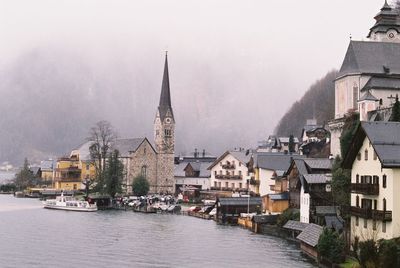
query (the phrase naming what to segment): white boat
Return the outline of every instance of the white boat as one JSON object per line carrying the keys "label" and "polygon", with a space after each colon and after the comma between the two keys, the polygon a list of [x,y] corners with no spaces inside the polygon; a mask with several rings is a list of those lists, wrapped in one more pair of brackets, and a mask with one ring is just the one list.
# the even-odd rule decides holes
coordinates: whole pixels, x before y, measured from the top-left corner
{"label": "white boat", "polygon": [[78,200],[71,196],[64,196],[62,193],[61,196],[57,196],[56,199],[50,199],[43,202],[44,204],[44,208],[53,209],[66,210],[71,211],[75,211],[90,212],[97,211],[98,209],[96,204],[90,204],[86,201],[82,201]]}

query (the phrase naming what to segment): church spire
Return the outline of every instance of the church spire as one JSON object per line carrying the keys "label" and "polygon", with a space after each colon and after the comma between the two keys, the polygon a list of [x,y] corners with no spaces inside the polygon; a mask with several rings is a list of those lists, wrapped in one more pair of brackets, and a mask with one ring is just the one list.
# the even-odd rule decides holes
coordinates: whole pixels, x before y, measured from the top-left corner
{"label": "church spire", "polygon": [[374,18],[376,20],[375,25],[371,28],[369,33],[367,37],[368,38],[375,41],[394,42],[399,42],[400,40],[399,36],[400,30],[400,23],[399,12],[394,8],[389,5],[386,0],[384,4],[380,11]]}
{"label": "church spire", "polygon": [[173,114],[172,109],[170,91],[169,77],[168,64],[168,59],[167,52],[166,50],[165,58],[164,71],[163,75],[161,92],[159,106],[158,108],[160,113],[161,120],[165,120],[164,119],[169,111],[170,115],[173,119]]}

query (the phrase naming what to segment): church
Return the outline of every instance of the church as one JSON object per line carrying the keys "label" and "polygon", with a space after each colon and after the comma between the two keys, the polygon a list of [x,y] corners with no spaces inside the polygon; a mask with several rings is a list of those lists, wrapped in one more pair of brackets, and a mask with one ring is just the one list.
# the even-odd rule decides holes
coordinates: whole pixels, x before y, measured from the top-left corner
{"label": "church", "polygon": [[[175,120],[171,102],[168,65],[168,59],[166,54],[159,104],[156,113],[154,123],[154,143],[145,137],[143,138],[120,138],[115,140],[112,144],[112,149],[119,150],[120,159],[124,166],[124,177],[122,183],[125,193],[128,194],[132,193],[132,183],[134,178],[140,175],[144,176],[149,182],[150,186],[150,193],[167,194],[174,193],[175,186],[174,179],[174,157],[175,135]],[[92,160],[89,151],[90,142],[86,142],[72,152],[77,156],[80,162],[85,163]]]}
{"label": "church", "polygon": [[396,95],[400,95],[400,18],[399,11],[392,7],[386,1],[380,11],[374,18],[376,22],[370,30],[367,36],[368,41],[355,41],[351,40],[341,67],[338,76],[335,81],[335,112],[334,119],[329,122],[329,128],[331,132],[331,152],[333,156],[340,155],[340,137],[347,117],[355,113],[359,113],[360,121],[385,121],[389,120]]}

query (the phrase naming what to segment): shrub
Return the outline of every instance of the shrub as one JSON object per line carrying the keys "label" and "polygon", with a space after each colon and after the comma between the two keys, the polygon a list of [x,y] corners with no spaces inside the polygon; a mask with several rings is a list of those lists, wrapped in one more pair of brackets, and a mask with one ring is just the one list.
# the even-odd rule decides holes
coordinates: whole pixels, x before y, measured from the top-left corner
{"label": "shrub", "polygon": [[150,186],[148,180],[143,176],[138,176],[134,178],[132,186],[132,189],[135,194],[135,195],[142,196],[147,195],[147,194],[149,191]]}
{"label": "shrub", "polygon": [[398,267],[398,258],[397,254],[398,248],[396,244],[393,240],[381,240],[379,244],[379,261],[380,265],[379,267],[385,268]]}
{"label": "shrub", "polygon": [[379,258],[377,246],[374,240],[367,240],[359,243],[360,252],[359,253],[359,259],[361,266],[361,267],[366,268],[366,267],[370,268],[379,267],[378,264]]}
{"label": "shrub", "polygon": [[343,240],[336,231],[333,230],[329,228],[324,228],[323,232],[319,238],[318,245],[317,244],[318,251],[321,257],[331,262],[332,263],[341,263],[343,260],[345,245],[344,241]]}
{"label": "shrub", "polygon": [[286,224],[289,220],[297,220],[297,222],[300,218],[300,214],[298,211],[291,209],[286,209],[283,213],[278,216],[277,220],[277,224],[280,228],[281,227]]}

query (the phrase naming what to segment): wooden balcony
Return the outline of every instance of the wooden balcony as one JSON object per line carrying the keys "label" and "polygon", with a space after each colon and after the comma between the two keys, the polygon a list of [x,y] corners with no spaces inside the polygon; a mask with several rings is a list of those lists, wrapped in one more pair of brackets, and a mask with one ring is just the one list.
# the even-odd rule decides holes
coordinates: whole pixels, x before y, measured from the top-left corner
{"label": "wooden balcony", "polygon": [[374,209],[364,208],[360,208],[352,206],[350,209],[350,212],[352,216],[355,216],[367,219],[373,219],[381,221],[392,221],[392,211],[372,210]]}
{"label": "wooden balcony", "polygon": [[352,183],[351,185],[351,189],[352,193],[362,194],[369,195],[379,195],[379,184],[361,183]]}
{"label": "wooden balcony", "polygon": [[251,186],[252,185],[259,186],[260,185],[260,181],[253,178],[251,178],[249,182]]}
{"label": "wooden balcony", "polygon": [[242,175],[215,175],[215,178],[218,179],[234,180],[240,180],[242,179]]}
{"label": "wooden balcony", "polygon": [[222,167],[224,169],[235,169],[235,165],[234,164],[226,163],[228,164],[223,164]]}

